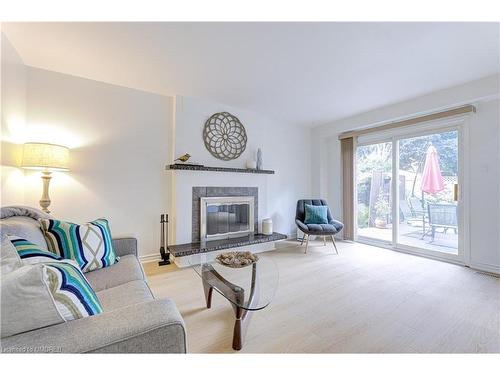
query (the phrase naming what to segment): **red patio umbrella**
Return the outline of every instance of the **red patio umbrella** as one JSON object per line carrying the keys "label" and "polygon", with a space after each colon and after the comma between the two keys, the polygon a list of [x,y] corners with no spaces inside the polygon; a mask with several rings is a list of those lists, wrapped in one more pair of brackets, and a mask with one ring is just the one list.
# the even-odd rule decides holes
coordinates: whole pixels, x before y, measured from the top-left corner
{"label": "red patio umbrella", "polygon": [[426,153],[426,158],[424,166],[422,175],[421,190],[424,192],[433,194],[438,192],[444,190],[444,180],[440,170],[438,156],[436,148],[432,145],[430,145]]}

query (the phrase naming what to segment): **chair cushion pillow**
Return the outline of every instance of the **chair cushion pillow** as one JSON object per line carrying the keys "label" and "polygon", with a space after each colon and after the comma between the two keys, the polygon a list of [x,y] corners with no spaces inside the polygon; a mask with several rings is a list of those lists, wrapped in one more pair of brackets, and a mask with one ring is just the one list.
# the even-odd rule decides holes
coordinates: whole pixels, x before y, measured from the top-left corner
{"label": "chair cushion pillow", "polygon": [[112,265],[118,260],[113,247],[109,225],[107,219],[100,219],[80,225],[64,221],[49,219],[40,219],[41,227],[50,251],[66,259],[73,259],[78,263],[83,272],[87,272]]}
{"label": "chair cushion pillow", "polygon": [[100,302],[79,268],[71,263],[64,261],[33,264],[26,265],[6,275],[2,275],[1,290],[1,304],[2,308],[1,333],[2,338],[20,333],[101,313],[103,311]]}
{"label": "chair cushion pillow", "polygon": [[308,232],[310,234],[316,234],[314,233],[327,235],[335,234],[338,232],[334,226],[330,224],[307,224]]}
{"label": "chair cushion pillow", "polygon": [[304,224],[328,224],[328,206],[320,206],[305,204],[305,217]]}
{"label": "chair cushion pillow", "polygon": [[7,236],[9,240],[16,250],[20,258],[24,264],[32,264],[63,260],[63,258],[50,251],[43,250],[37,245],[23,238],[15,236]]}

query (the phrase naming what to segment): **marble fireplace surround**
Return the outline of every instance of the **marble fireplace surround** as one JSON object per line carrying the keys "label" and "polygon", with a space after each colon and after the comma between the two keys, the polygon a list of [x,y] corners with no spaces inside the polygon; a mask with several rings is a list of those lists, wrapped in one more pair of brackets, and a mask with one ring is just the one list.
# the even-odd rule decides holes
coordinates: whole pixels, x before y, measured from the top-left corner
{"label": "marble fireplace surround", "polygon": [[258,187],[195,187],[192,188],[192,242],[195,243],[200,241],[200,205],[201,197],[218,197],[241,196],[254,196],[254,232],[258,234]]}

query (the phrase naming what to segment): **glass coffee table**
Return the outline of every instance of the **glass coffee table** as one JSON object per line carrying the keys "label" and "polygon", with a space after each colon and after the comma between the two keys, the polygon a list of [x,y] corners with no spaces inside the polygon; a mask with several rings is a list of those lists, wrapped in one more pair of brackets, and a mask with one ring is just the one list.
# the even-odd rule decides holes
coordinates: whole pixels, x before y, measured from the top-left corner
{"label": "glass coffee table", "polygon": [[273,299],[278,285],[279,278],[277,265],[272,258],[264,253],[256,254],[259,259],[253,264],[240,268],[232,268],[222,264],[215,260],[215,253],[199,253],[191,256],[190,264],[196,273],[201,277],[207,308],[211,308],[212,293],[214,289],[231,303],[235,313],[235,322],[233,336],[233,349],[238,350],[242,349],[243,338],[247,328],[252,312],[263,309],[269,305]]}

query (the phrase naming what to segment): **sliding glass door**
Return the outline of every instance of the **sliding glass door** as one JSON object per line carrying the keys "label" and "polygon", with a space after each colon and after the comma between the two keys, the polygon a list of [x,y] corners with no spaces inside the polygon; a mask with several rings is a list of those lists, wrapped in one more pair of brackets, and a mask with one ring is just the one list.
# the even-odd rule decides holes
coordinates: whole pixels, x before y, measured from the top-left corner
{"label": "sliding glass door", "polygon": [[456,198],[454,194],[458,184],[458,131],[452,131],[407,138],[399,140],[398,167],[399,180],[399,223],[397,240],[398,244],[453,254],[458,254],[458,214]]}
{"label": "sliding glass door", "polygon": [[361,139],[356,148],[355,158],[356,214],[356,238],[361,241],[379,243],[393,248],[451,258],[459,255],[459,238],[461,226],[458,196],[458,186],[460,179],[460,160],[459,156],[460,133],[457,126],[411,133],[407,130],[398,134],[371,136],[371,139]]}
{"label": "sliding glass door", "polygon": [[356,167],[357,215],[357,234],[366,238],[378,240],[386,242],[392,242],[392,199],[391,195],[392,175],[392,142],[378,143],[358,146],[356,152]]}

